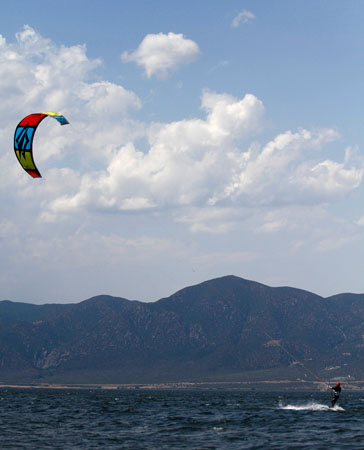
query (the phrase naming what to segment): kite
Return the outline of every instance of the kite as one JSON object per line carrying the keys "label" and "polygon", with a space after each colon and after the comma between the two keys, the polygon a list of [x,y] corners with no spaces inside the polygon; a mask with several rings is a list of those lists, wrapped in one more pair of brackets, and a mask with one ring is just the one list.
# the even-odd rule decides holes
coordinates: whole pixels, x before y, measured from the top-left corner
{"label": "kite", "polygon": [[36,166],[33,157],[33,140],[35,132],[38,126],[43,119],[49,116],[57,120],[61,125],[65,125],[69,124],[66,118],[61,114],[54,112],[44,112],[40,113],[36,113],[26,116],[18,125],[15,130],[14,139],[14,151],[19,162],[25,171],[34,178],[39,178],[41,175]]}

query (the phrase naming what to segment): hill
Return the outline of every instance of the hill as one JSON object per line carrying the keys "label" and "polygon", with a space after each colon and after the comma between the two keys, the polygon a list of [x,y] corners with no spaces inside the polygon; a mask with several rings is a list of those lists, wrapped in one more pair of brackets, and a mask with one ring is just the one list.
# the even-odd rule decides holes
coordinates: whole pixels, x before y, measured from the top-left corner
{"label": "hill", "polygon": [[103,295],[94,297],[77,304],[34,305],[7,301],[0,301],[0,382],[34,382],[42,380],[66,383],[144,383],[190,381],[233,381],[264,378],[305,379],[360,376],[364,368],[364,294],[341,294],[325,298],[303,290],[287,287],[274,288],[234,276],[226,276],[183,289],[169,297],[153,303],[146,303]]}

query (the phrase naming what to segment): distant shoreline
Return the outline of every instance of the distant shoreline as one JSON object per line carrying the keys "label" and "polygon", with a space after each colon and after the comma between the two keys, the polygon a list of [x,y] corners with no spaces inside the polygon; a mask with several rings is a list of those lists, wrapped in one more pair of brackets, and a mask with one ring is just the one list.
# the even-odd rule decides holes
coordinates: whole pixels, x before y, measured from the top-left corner
{"label": "distant shoreline", "polygon": [[[300,381],[302,382],[283,380],[265,381],[226,382],[186,382],[154,383],[132,384],[112,384],[98,383],[86,384],[40,383],[21,383],[17,384],[11,383],[0,383],[0,389],[65,389],[115,390],[185,390],[189,389],[210,390],[221,390],[225,389],[250,391],[283,390],[290,390],[305,391],[309,390],[320,391],[325,391],[327,387],[326,383],[315,381]],[[344,380],[343,384],[345,391],[360,391],[364,390],[364,381],[346,382]]]}

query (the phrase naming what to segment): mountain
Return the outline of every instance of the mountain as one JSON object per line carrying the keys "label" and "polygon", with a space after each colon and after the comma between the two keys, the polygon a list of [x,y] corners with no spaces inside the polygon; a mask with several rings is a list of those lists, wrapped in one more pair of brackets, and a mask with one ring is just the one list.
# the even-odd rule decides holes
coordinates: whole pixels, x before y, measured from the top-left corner
{"label": "mountain", "polygon": [[146,303],[103,295],[94,297],[77,304],[58,304],[36,305],[6,301],[0,302],[0,382],[34,382],[42,380],[52,382],[75,383],[145,383],[149,382],[243,380],[261,377],[306,378],[327,378],[333,376],[360,376],[364,368],[364,294],[341,294],[325,298],[303,290],[287,287],[275,288],[234,276],[226,276],[183,289],[169,297],[153,303]]}

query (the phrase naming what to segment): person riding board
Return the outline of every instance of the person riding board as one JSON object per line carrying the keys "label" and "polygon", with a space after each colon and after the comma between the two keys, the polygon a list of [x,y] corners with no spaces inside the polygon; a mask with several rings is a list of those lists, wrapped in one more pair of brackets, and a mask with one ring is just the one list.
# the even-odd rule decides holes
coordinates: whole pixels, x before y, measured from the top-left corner
{"label": "person riding board", "polygon": [[333,396],[332,398],[331,405],[333,408],[335,404],[339,398],[341,390],[340,382],[338,382],[337,381],[336,386],[328,386],[333,392]]}

